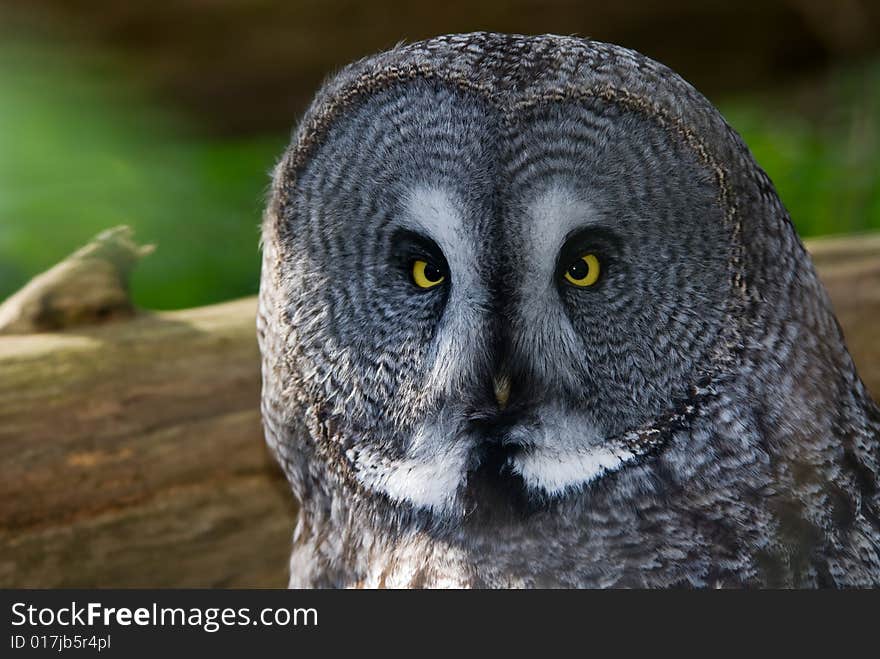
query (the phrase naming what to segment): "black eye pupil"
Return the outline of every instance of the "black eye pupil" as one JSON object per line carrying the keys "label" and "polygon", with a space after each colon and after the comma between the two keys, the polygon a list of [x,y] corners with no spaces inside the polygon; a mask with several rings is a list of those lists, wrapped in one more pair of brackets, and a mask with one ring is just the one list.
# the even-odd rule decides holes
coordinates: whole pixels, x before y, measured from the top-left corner
{"label": "black eye pupil", "polygon": [[426,263],[424,270],[424,275],[426,279],[430,282],[436,282],[442,279],[443,275],[440,269],[431,263]]}
{"label": "black eye pupil", "polygon": [[583,259],[579,259],[568,267],[568,272],[573,279],[579,280],[583,279],[589,274],[589,266]]}

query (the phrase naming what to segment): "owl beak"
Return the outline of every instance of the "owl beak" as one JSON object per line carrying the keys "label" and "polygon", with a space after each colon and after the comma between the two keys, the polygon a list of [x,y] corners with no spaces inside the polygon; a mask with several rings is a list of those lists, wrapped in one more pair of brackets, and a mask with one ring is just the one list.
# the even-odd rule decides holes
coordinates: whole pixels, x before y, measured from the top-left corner
{"label": "owl beak", "polygon": [[500,375],[493,378],[493,385],[495,397],[500,409],[504,409],[506,407],[509,397],[511,384],[510,383],[510,378],[505,375]]}

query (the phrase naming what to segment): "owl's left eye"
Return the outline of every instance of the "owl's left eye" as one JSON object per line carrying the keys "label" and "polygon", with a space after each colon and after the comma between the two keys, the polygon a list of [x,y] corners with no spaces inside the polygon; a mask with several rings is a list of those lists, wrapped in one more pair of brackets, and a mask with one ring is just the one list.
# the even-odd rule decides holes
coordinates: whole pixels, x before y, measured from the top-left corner
{"label": "owl's left eye", "polygon": [[589,287],[596,283],[599,277],[601,270],[599,259],[595,254],[587,253],[574,260],[566,269],[564,273],[564,278],[571,284],[577,287]]}
{"label": "owl's left eye", "polygon": [[413,281],[419,288],[426,289],[432,288],[440,284],[446,279],[442,269],[429,261],[418,259],[413,262],[412,269],[412,275]]}

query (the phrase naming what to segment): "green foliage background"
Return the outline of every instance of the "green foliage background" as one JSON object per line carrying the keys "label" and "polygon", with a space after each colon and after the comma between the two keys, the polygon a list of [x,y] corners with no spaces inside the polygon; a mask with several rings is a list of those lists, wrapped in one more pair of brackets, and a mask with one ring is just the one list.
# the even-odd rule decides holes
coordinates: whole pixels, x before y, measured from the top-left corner
{"label": "green foliage background", "polygon": [[[103,59],[6,39],[0,45],[0,300],[102,230],[122,223],[134,226],[139,242],[157,242],[159,249],[137,268],[132,285],[136,303],[148,308],[167,309],[188,307],[256,293],[259,272],[258,225],[269,172],[289,137],[285,133],[232,138],[200,135],[196,127],[154,101],[123,67]],[[880,230],[880,61],[837,72],[798,92],[715,100],[773,179],[802,236]]]}

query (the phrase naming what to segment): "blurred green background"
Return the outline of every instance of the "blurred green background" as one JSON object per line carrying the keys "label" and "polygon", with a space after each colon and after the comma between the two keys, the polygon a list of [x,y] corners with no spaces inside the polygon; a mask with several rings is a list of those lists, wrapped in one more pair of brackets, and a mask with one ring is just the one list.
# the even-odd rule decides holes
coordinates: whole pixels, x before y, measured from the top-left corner
{"label": "blurred green background", "polygon": [[618,2],[613,9],[598,2],[505,0],[479,4],[456,2],[432,9],[393,2],[247,2],[236,0],[170,0],[134,6],[97,0],[78,2],[0,0],[0,300],[105,228],[125,223],[134,227],[139,241],[158,243],[158,250],[136,269],[132,286],[136,303],[154,309],[183,308],[256,293],[258,282],[258,226],[270,169],[283,148],[297,117],[323,77],[349,60],[389,46],[402,39],[413,40],[443,32],[494,29],[503,31],[577,33],[628,45],[671,65],[715,102],[772,177],[802,236],[880,230],[880,63],[877,2],[853,0],[838,3],[786,0],[762,3],[730,2]]}

